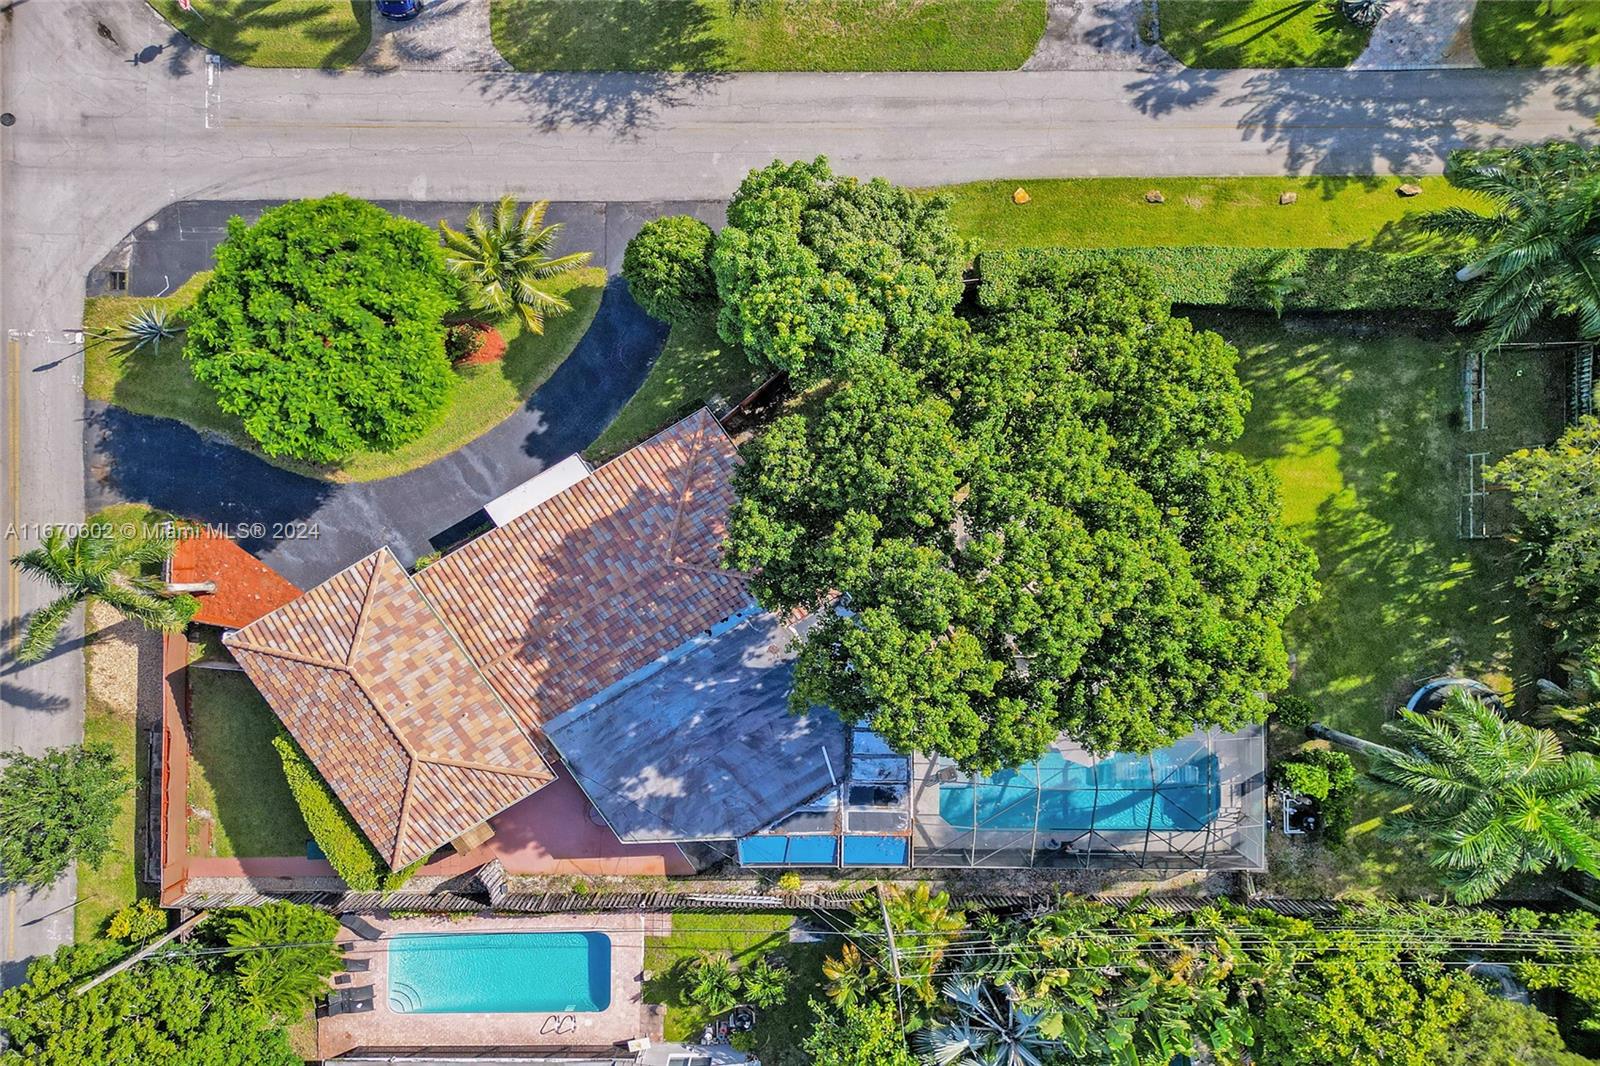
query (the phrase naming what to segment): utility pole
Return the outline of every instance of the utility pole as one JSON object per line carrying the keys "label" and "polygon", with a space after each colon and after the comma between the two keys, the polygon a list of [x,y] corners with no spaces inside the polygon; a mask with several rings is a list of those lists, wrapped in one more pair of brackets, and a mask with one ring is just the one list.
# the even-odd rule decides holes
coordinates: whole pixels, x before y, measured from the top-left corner
{"label": "utility pole", "polygon": [[875,887],[886,932],[891,965],[891,972],[895,987],[897,1018],[900,1025],[904,1027],[903,1000],[900,970],[894,932],[886,901],[886,896],[882,883],[878,882]]}

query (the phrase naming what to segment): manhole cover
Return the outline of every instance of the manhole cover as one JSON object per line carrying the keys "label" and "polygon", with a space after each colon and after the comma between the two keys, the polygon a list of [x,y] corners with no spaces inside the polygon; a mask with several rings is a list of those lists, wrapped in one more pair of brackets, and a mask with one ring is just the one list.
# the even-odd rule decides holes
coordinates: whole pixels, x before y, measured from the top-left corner
{"label": "manhole cover", "polygon": [[15,115],[9,112],[0,113],[0,126],[9,127],[15,124]]}

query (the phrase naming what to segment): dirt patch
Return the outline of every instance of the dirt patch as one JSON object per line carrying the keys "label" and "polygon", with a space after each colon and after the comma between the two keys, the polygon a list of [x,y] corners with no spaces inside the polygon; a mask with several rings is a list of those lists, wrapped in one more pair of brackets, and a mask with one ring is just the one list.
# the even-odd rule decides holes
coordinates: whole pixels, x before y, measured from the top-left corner
{"label": "dirt patch", "polygon": [[141,729],[159,728],[162,710],[161,683],[161,634],[123,618],[116,610],[98,602],[91,602],[87,613],[88,639],[92,650],[86,657],[87,696],[91,702],[118,719],[135,721]]}

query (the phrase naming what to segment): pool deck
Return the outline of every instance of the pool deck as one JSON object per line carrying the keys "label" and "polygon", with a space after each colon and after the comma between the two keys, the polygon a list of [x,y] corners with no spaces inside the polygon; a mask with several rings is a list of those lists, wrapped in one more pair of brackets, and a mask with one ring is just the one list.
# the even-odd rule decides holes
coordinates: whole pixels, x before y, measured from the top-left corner
{"label": "pool deck", "polygon": [[[663,920],[652,914],[567,915],[527,917],[477,918],[453,922],[442,918],[385,918],[345,915],[341,942],[352,942],[347,957],[368,960],[369,970],[351,973],[351,983],[340,988],[372,987],[374,1006],[370,1012],[323,1017],[318,1020],[319,1055],[325,1060],[357,1048],[483,1048],[490,1047],[604,1049],[644,1035],[660,1039],[659,1025],[643,1003],[644,936]],[[420,1014],[392,1012],[388,1005],[388,951],[383,939],[401,933],[581,932],[603,932],[611,938],[611,1004],[606,1011],[589,1013],[454,1013]]]}

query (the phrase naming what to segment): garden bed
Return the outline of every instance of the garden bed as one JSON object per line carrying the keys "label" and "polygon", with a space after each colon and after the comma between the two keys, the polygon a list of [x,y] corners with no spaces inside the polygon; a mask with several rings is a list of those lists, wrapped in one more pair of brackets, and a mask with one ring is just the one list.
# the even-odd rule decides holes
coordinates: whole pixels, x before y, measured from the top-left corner
{"label": "garden bed", "polygon": [[[359,454],[333,468],[262,456],[266,461],[308,476],[338,482],[375,480],[414,470],[460,448],[513,413],[568,357],[587,330],[599,307],[606,276],[601,268],[586,268],[550,280],[550,289],[571,301],[572,311],[546,320],[544,334],[527,333],[517,315],[495,323],[508,345],[504,357],[493,364],[457,368],[454,387],[438,420],[423,436],[391,452]],[[181,353],[181,338],[153,350],[130,351],[112,336],[136,310],[155,305],[176,314],[191,303],[208,275],[200,273],[167,298],[95,297],[86,301],[85,390],[89,396],[141,414],[177,419],[201,431],[225,435],[240,447],[260,456],[260,450],[247,438],[238,419],[219,410],[210,390],[195,380]]]}

